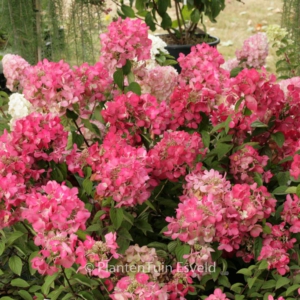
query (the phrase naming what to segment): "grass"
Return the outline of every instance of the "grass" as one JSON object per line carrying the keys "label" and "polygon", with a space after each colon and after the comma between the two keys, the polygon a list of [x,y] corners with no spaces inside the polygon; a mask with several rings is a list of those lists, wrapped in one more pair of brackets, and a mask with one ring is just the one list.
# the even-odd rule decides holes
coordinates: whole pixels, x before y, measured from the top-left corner
{"label": "grass", "polygon": [[[243,3],[233,0],[226,0],[226,6],[224,11],[217,17],[217,23],[212,23],[207,20],[205,21],[205,25],[207,28],[207,32],[220,38],[222,42],[218,46],[219,52],[223,55],[225,59],[229,59],[235,57],[235,51],[241,48],[244,40],[259,31],[263,31],[267,25],[271,25],[276,24],[280,25],[282,12],[283,2],[282,0],[242,0]],[[276,55],[275,50],[270,47],[269,55],[267,61],[267,71],[275,72]],[[114,4],[109,0],[107,0],[107,7],[115,8]],[[115,10],[114,8],[111,14],[114,15]],[[157,31],[160,33],[163,31]]]}

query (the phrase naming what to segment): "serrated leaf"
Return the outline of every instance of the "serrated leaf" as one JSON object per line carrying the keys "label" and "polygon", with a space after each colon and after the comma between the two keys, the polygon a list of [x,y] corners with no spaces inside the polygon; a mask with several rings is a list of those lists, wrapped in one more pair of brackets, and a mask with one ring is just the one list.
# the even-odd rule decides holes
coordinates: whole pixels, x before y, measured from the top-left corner
{"label": "serrated leaf", "polygon": [[249,288],[251,289],[257,279],[257,277],[252,277],[254,278],[248,278],[247,281]]}
{"label": "serrated leaf", "polygon": [[48,295],[50,290],[50,288],[53,283],[57,277],[58,277],[59,273],[54,273],[56,274],[46,276],[44,280],[44,284],[42,285],[41,290],[44,295]]}
{"label": "serrated leaf", "polygon": [[10,257],[9,260],[9,267],[13,273],[14,273],[20,276],[22,271],[22,267],[23,267],[22,261],[19,257],[14,255],[15,256]]}
{"label": "serrated leaf", "polygon": [[169,252],[173,252],[177,246],[178,245],[178,241],[171,241],[167,246],[167,248]]}
{"label": "serrated leaf", "polygon": [[198,23],[200,20],[201,15],[199,10],[196,8],[192,11],[192,12],[190,16],[191,21],[194,23]]}
{"label": "serrated leaf", "polygon": [[255,122],[251,123],[251,127],[254,128],[262,128],[267,127],[269,126],[265,124],[260,121],[256,120],[258,121],[253,121]]}
{"label": "serrated leaf", "polygon": [[128,90],[131,91],[136,94],[140,96],[141,94],[141,88],[139,84],[135,82],[131,82],[128,87]]}
{"label": "serrated leaf", "polygon": [[291,293],[300,288],[300,285],[299,284],[295,284],[293,285],[288,288],[287,288],[286,292],[286,296],[289,296]]}
{"label": "serrated leaf", "polygon": [[124,217],[123,210],[120,208],[111,208],[110,211],[110,218],[116,230],[117,229],[121,226],[121,225],[123,221]]}
{"label": "serrated leaf", "polygon": [[76,121],[78,118],[78,116],[75,112],[68,109],[66,111],[66,115],[68,118],[74,120],[72,121]]}
{"label": "serrated leaf", "polygon": [[286,277],[284,277],[280,276],[277,280],[275,288],[276,288],[276,290],[290,283],[290,279],[289,279]]}
{"label": "serrated leaf", "polygon": [[93,182],[87,178],[85,178],[82,184],[84,191],[89,195],[93,194],[92,193],[93,187]]}
{"label": "serrated leaf", "polygon": [[156,26],[152,16],[150,12],[148,12],[145,17],[145,22],[149,27],[151,31],[155,31],[156,30]]}
{"label": "serrated leaf", "polygon": [[16,278],[18,279],[14,279],[11,281],[11,285],[17,287],[23,287],[23,288],[31,286],[26,282],[26,281],[20,278]]}
{"label": "serrated leaf", "polygon": [[120,90],[123,90],[124,84],[124,75],[122,69],[116,69],[118,70],[114,72],[113,77],[115,83],[116,83]]}
{"label": "serrated leaf", "polygon": [[20,231],[16,231],[14,232],[7,238],[6,245],[9,246],[13,244],[14,242],[15,241],[24,235],[24,233]]}
{"label": "serrated leaf", "polygon": [[233,78],[237,76],[243,69],[244,68],[238,67],[235,68],[230,71],[230,78]]}
{"label": "serrated leaf", "polygon": [[124,75],[128,75],[131,71],[131,69],[132,65],[130,60],[128,59],[127,58],[126,63],[122,68],[123,73]]}
{"label": "serrated leaf", "polygon": [[172,27],[172,20],[168,14],[166,12],[162,17],[161,27],[166,30]]}
{"label": "serrated leaf", "polygon": [[271,135],[272,138],[280,148],[283,146],[285,139],[285,137],[283,133],[281,132],[277,132],[272,134]]}
{"label": "serrated leaf", "polygon": [[19,290],[21,291],[18,291],[19,296],[20,296],[25,300],[31,300],[33,299],[31,295],[29,294],[30,293],[24,290]]}
{"label": "serrated leaf", "polygon": [[175,254],[178,262],[182,264],[180,265],[184,265],[186,260],[186,259],[183,258],[184,255],[189,254],[191,249],[189,245],[186,244],[182,245],[179,244],[175,249]]}
{"label": "serrated leaf", "polygon": [[129,17],[130,18],[135,18],[135,13],[133,9],[129,6],[123,4],[121,7],[121,9],[125,16]]}
{"label": "serrated leaf", "polygon": [[84,142],[84,139],[82,135],[80,134],[75,133],[77,132],[72,131],[72,145],[75,144],[76,144],[78,148],[80,148]]}
{"label": "serrated leaf", "polygon": [[252,271],[248,269],[244,268],[241,269],[236,272],[237,274],[241,274],[247,276],[251,276],[252,275]]}
{"label": "serrated leaf", "polygon": [[0,257],[2,255],[5,249],[5,242],[4,241],[0,241]]}

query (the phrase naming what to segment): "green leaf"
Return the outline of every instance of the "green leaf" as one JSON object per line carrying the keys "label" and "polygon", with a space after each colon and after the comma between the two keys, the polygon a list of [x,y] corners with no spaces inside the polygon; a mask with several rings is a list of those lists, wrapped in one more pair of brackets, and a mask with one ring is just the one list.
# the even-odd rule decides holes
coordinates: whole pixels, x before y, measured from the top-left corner
{"label": "green leaf", "polygon": [[48,295],[50,290],[50,288],[53,283],[57,277],[58,277],[59,273],[54,273],[56,274],[46,276],[44,280],[44,283],[41,288],[41,292],[45,295]]}
{"label": "green leaf", "polygon": [[16,300],[12,298],[7,296],[3,296],[5,297],[1,297],[0,300]]}
{"label": "green leaf", "polygon": [[257,183],[258,187],[262,186],[263,185],[263,181],[262,174],[255,172],[253,178],[253,180]]}
{"label": "green leaf", "polygon": [[101,224],[97,223],[98,224],[93,224],[89,226],[86,230],[88,232],[93,232],[98,231],[102,228]]}
{"label": "green leaf", "polygon": [[92,223],[94,224],[95,223],[99,222],[101,215],[102,217],[105,213],[106,215],[106,211],[102,210],[98,210],[100,211],[96,211],[98,212],[94,215]]}
{"label": "green leaf", "polygon": [[283,133],[281,132],[277,132],[272,134],[271,135],[272,138],[280,148],[283,146],[285,139],[285,137]]}
{"label": "green leaf", "polygon": [[173,252],[177,246],[178,245],[178,241],[174,240],[176,241],[171,241],[167,246],[167,248],[169,252]]}
{"label": "green leaf", "polygon": [[254,278],[248,278],[247,281],[249,288],[251,289],[257,279],[257,277],[252,277]]}
{"label": "green leaf", "polygon": [[48,295],[49,299],[53,300],[57,300],[60,295],[65,289],[65,287],[64,286],[60,286],[59,288],[53,291]]}
{"label": "green leaf", "polygon": [[84,142],[84,139],[82,135],[80,134],[75,133],[77,132],[72,131],[72,143],[77,145],[79,149],[81,147]]}
{"label": "green leaf", "polygon": [[277,280],[276,285],[276,290],[290,283],[290,279],[289,279],[286,277],[284,277],[280,276]]}
{"label": "green leaf", "polygon": [[153,230],[151,226],[148,222],[147,220],[141,219],[138,218],[134,223],[135,227],[139,229],[146,235],[148,231],[151,232],[153,232]]}
{"label": "green leaf", "polygon": [[286,294],[284,295],[288,296],[293,292],[299,288],[300,288],[300,285],[299,284],[295,284],[293,285],[288,288],[287,287]]}
{"label": "green leaf", "polygon": [[5,243],[2,239],[2,241],[0,241],[0,257],[2,255],[5,249]]}
{"label": "green leaf", "polygon": [[286,193],[289,194],[296,194],[297,190],[297,187],[289,187],[286,189]]}
{"label": "green leaf", "polygon": [[268,262],[266,260],[262,260],[260,264],[259,265],[258,269],[260,270],[264,270],[268,269]]}
{"label": "green leaf", "polygon": [[82,299],[89,300],[95,300],[94,296],[89,292],[85,291],[80,292],[79,294]]}
{"label": "green leaf", "polygon": [[157,3],[157,10],[159,14],[159,15],[163,16],[167,11],[167,9],[169,4],[167,0],[158,0]]}
{"label": "green leaf", "polygon": [[133,9],[129,6],[125,5],[123,5],[122,4],[121,9],[125,16],[126,16],[130,18],[135,18],[135,14]]}
{"label": "green leaf", "polygon": [[152,16],[150,12],[148,12],[145,17],[145,22],[149,27],[151,31],[155,31],[156,30],[156,26]]}
{"label": "green leaf", "polygon": [[254,240],[254,255],[256,260],[257,258],[260,254],[262,248],[263,240],[261,237],[256,237]]}
{"label": "green leaf", "polygon": [[269,126],[265,124],[257,120],[258,121],[254,121],[251,125],[252,128],[260,128],[267,127]]}
{"label": "green leaf", "polygon": [[110,211],[110,218],[116,230],[117,229],[121,226],[121,225],[123,221],[124,217],[123,210],[120,208],[111,208]]}
{"label": "green leaf", "polygon": [[20,276],[22,271],[22,261],[19,257],[14,255],[9,258],[9,267],[13,273],[14,273]]}
{"label": "green leaf", "polygon": [[130,60],[128,59],[127,58],[126,63],[122,68],[123,72],[124,75],[128,75],[131,71],[131,69],[132,65]]}
{"label": "green leaf", "polygon": [[281,186],[277,187],[275,190],[274,189],[272,193],[276,195],[284,195],[288,193],[286,191],[288,187],[286,186]]}
{"label": "green leaf", "polygon": [[19,292],[18,290],[18,294],[25,300],[31,300],[33,299],[31,295],[29,294],[30,293],[24,290],[20,290]]}
{"label": "green leaf", "polygon": [[219,285],[229,288],[231,287],[231,285],[227,276],[219,276],[218,281],[218,285]]}
{"label": "green leaf", "polygon": [[113,75],[114,81],[116,83],[120,90],[123,90],[124,84],[124,75],[122,69],[117,69],[117,71],[115,71]]}
{"label": "green leaf", "polygon": [[170,17],[166,12],[162,17],[162,21],[161,24],[162,28],[166,30],[172,27],[172,21]]}
{"label": "green leaf", "polygon": [[244,68],[238,67],[235,68],[230,71],[230,78],[233,78],[237,76],[243,69]]}
{"label": "green leaf", "polygon": [[238,274],[242,274],[246,276],[251,276],[252,275],[252,271],[248,269],[244,268],[241,269],[236,272]]}
{"label": "green leaf", "polygon": [[66,115],[68,118],[74,120],[72,121],[76,121],[78,118],[78,116],[75,112],[68,109],[66,111]]}
{"label": "green leaf", "polygon": [[135,82],[131,82],[128,87],[128,90],[131,91],[140,96],[141,94],[141,88],[139,84]]}
{"label": "green leaf", "polygon": [[210,144],[210,136],[208,132],[204,130],[202,130],[201,133],[201,135],[204,146],[208,148]]}
{"label": "green leaf", "polygon": [[276,178],[280,186],[283,186],[287,184],[287,183],[290,179],[290,174],[287,170],[286,172],[280,172],[276,174]]}
{"label": "green leaf", "polygon": [[189,245],[185,244],[182,245],[180,244],[179,243],[175,249],[175,254],[178,262],[182,264],[180,265],[184,265],[186,260],[186,259],[183,258],[183,255],[189,254],[191,249]]}
{"label": "green leaf", "polygon": [[81,119],[81,120],[85,127],[91,131],[92,132],[98,135],[101,135],[101,133],[99,129],[96,125],[92,123],[87,119]]}
{"label": "green leaf", "polygon": [[245,299],[245,296],[243,295],[235,295],[235,300],[241,300]]}
{"label": "green leaf", "polygon": [[26,281],[20,278],[16,278],[18,279],[14,279],[11,281],[11,285],[17,287],[21,287],[25,288],[30,286]]}
{"label": "green leaf", "polygon": [[16,231],[12,233],[8,238],[6,243],[8,247],[9,246],[12,245],[14,242],[15,241],[24,235],[24,233],[20,231]]}
{"label": "green leaf", "polygon": [[81,274],[74,274],[76,275],[72,275],[72,279],[73,279],[83,285],[90,287],[92,287],[93,280],[90,278]]}
{"label": "green leaf", "polygon": [[261,289],[273,289],[275,287],[276,283],[277,282],[273,279],[267,281],[262,285]]}
{"label": "green leaf", "polygon": [[199,10],[196,8],[192,11],[192,12],[190,16],[191,21],[194,23],[198,23],[200,20],[201,15]]}
{"label": "green leaf", "polygon": [[233,148],[233,144],[218,143],[216,149],[216,150],[218,157],[219,160]]}
{"label": "green leaf", "polygon": [[147,245],[148,248],[152,248],[161,249],[167,251],[168,249],[167,245],[163,243],[157,242],[153,242]]}
{"label": "green leaf", "polygon": [[89,195],[93,194],[92,193],[93,187],[93,182],[87,178],[85,178],[82,184],[83,186],[84,191]]}
{"label": "green leaf", "polygon": [[125,239],[131,241],[133,241],[133,239],[131,235],[127,229],[125,228],[120,228],[119,232],[118,230],[118,235],[123,237]]}
{"label": "green leaf", "polygon": [[240,293],[242,291],[242,287],[245,285],[242,283],[237,283],[233,284],[230,288],[230,290],[231,290],[236,293]]}

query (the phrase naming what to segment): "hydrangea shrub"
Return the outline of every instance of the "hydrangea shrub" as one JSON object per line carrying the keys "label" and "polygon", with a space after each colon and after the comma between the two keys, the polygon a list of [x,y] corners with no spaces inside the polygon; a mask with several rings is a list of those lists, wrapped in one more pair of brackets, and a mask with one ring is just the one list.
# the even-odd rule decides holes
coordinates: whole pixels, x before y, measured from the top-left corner
{"label": "hydrangea shrub", "polygon": [[[299,77],[280,82],[263,68],[245,68],[234,77],[222,67],[224,60],[219,52],[205,44],[195,46],[188,56],[181,55],[178,61],[182,69],[181,75],[169,66],[158,66],[152,54],[164,52],[151,49],[146,26],[138,20],[121,19],[110,25],[107,32],[101,35],[102,50],[99,62],[92,66],[85,64],[72,68],[62,61],[56,63],[45,60],[32,67],[20,57],[8,55],[2,60],[9,88],[22,94],[13,93],[8,104],[1,98],[3,119],[11,126],[6,126],[0,138],[0,299],[54,299],[175,300],[194,299],[221,300],[236,299],[287,300],[299,298],[300,278],[299,254],[300,230],[300,142]],[[249,54],[245,43],[243,60],[252,61],[254,53]]]}

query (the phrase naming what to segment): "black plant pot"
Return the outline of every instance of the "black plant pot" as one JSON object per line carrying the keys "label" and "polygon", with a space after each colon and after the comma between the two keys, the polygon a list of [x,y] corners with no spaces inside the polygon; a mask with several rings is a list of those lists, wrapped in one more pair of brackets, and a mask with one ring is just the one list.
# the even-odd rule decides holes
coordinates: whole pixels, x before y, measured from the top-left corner
{"label": "black plant pot", "polygon": [[[187,55],[190,53],[191,49],[192,46],[196,46],[194,45],[168,45],[164,48],[177,60],[179,58],[179,54],[182,53],[185,55]],[[212,47],[216,48],[219,43],[220,43],[220,39],[216,37],[210,35],[198,34],[194,34],[198,37],[204,37],[202,38],[208,37],[208,38],[213,41],[207,42],[206,43]],[[178,72],[179,74],[181,71],[181,69],[178,63],[174,67]],[[164,35],[159,35],[162,36]]]}

